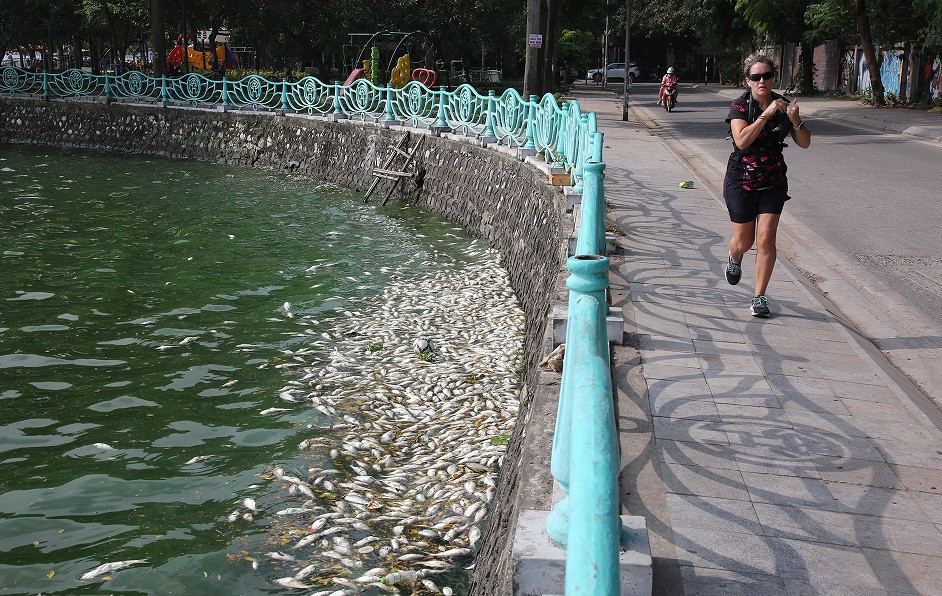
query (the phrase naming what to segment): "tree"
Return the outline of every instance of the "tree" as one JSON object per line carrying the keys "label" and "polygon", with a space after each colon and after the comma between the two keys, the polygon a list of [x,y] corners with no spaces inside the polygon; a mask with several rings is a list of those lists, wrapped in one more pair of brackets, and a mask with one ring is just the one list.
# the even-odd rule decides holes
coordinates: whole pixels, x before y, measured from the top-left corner
{"label": "tree", "polygon": [[885,106],[884,88],[882,82],[880,70],[880,61],[876,54],[871,34],[869,14],[864,0],[854,0],[854,13],[860,37],[860,41],[868,68],[871,85],[871,104],[878,106]]}
{"label": "tree", "polygon": [[807,35],[809,31],[804,17],[810,0],[787,1],[783,0],[737,0],[736,7],[755,30],[758,35],[779,44],[797,40],[801,41],[798,78],[798,89],[800,93],[809,94],[814,93],[813,66],[813,46]]}
{"label": "tree", "polygon": [[151,47],[154,53],[153,70],[153,75],[159,77],[165,73],[166,53],[166,34],[164,16],[164,0],[151,0]]}
{"label": "tree", "polygon": [[573,67],[581,69],[586,67],[592,52],[595,36],[588,31],[563,29],[557,47],[557,57],[560,64],[563,68],[564,77],[568,82],[568,70]]}

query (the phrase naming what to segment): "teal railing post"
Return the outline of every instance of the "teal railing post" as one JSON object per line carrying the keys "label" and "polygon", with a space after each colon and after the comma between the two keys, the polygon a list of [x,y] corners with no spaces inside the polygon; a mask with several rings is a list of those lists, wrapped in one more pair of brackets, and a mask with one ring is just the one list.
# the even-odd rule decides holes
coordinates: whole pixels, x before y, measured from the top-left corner
{"label": "teal railing post", "polygon": [[169,98],[167,84],[167,78],[165,74],[161,74],[161,102],[164,108],[169,104]]}
{"label": "teal railing post", "polygon": [[582,295],[573,304],[570,319],[577,332],[565,348],[577,352],[580,377],[573,384],[573,393],[578,396],[578,406],[573,408],[571,416],[570,510],[565,582],[565,594],[591,594],[601,596],[617,596],[620,592],[620,569],[619,560],[621,528],[617,482],[620,463],[610,372],[608,346],[597,340],[599,335],[604,336],[606,304],[592,296]]}
{"label": "teal railing post", "polygon": [[603,185],[605,164],[590,159],[584,166],[584,176],[585,174],[580,220],[575,254],[605,255],[605,228],[604,224],[605,206]]}
{"label": "teal railing post", "polygon": [[557,122],[555,126],[557,130],[556,134],[555,147],[556,154],[563,156],[566,160],[564,164],[568,172],[571,172],[572,167],[571,162],[567,161],[572,157],[566,153],[569,153],[567,143],[568,133],[567,126],[559,122],[559,118],[556,118]]}
{"label": "teal railing post", "polygon": [[43,84],[42,82],[44,100],[49,100],[50,96],[48,77],[48,73],[44,65],[43,76]]}
{"label": "teal railing post", "polygon": [[485,121],[485,127],[482,139],[481,140],[483,145],[496,142],[497,138],[494,125],[495,113],[495,108],[496,98],[493,90],[488,90],[487,107]]}
{"label": "teal railing post", "polygon": [[390,84],[386,89],[386,98],[384,126],[390,126],[396,119],[392,106],[393,100],[393,90]]}
{"label": "teal railing post", "polygon": [[105,103],[111,103],[112,99],[112,92],[110,80],[110,76],[107,69],[104,74],[105,80]]}
{"label": "teal railing post", "polygon": [[347,119],[347,115],[344,111],[340,99],[342,86],[339,80],[335,80],[334,85],[334,96],[332,106],[332,112],[330,115],[330,119],[335,120]]}
{"label": "teal railing post", "polygon": [[527,127],[525,141],[521,153],[522,157],[535,154],[536,150],[535,135],[534,130],[536,113],[535,115],[537,97],[534,95],[530,95],[528,103],[526,126]]}
{"label": "teal railing post", "polygon": [[439,92],[438,113],[435,123],[432,128],[432,132],[439,134],[446,132],[450,132],[452,130],[448,123],[446,116],[445,101],[447,93],[447,86],[441,86]]}
{"label": "teal railing post", "polygon": [[228,91],[228,82],[224,75],[222,81],[221,101],[222,105],[222,111],[226,111],[230,106]]}
{"label": "teal railing post", "polygon": [[589,159],[590,136],[588,132],[588,124],[589,114],[581,114],[578,133],[579,137],[578,143],[580,147],[579,155],[580,156],[576,165],[577,181],[572,191],[580,194],[583,192],[584,184],[584,163]]}
{"label": "teal railing post", "polygon": [[[554,507],[547,517],[547,534],[554,541],[565,547],[568,543],[570,499],[568,495],[570,482],[572,435],[572,414],[577,397],[576,390],[582,382],[578,351],[569,347],[578,345],[576,336],[584,331],[582,325],[574,324],[572,318],[577,300],[584,295],[592,296],[601,304],[605,304],[605,291],[608,286],[609,261],[606,257],[597,255],[578,255],[569,258],[566,265],[571,274],[565,283],[569,289],[569,320],[567,324],[566,343],[555,431],[553,439],[551,462],[551,473],[566,494]],[[602,325],[601,337],[595,341],[607,341]]]}
{"label": "teal railing post", "polygon": [[595,132],[592,138],[592,145],[591,158],[597,161],[602,161],[603,142],[604,136],[604,132]]}
{"label": "teal railing post", "polygon": [[288,109],[288,84],[289,84],[285,78],[282,78],[281,109],[281,115],[285,115]]}

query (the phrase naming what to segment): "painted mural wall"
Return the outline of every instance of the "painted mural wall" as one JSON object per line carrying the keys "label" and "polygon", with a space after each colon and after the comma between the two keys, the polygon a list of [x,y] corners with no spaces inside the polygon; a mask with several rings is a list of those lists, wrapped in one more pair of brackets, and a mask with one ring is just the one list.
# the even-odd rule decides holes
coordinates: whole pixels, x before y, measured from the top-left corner
{"label": "painted mural wall", "polygon": [[942,53],[937,55],[928,57],[925,62],[923,70],[924,78],[927,82],[927,94],[929,100],[936,100],[942,98]]}

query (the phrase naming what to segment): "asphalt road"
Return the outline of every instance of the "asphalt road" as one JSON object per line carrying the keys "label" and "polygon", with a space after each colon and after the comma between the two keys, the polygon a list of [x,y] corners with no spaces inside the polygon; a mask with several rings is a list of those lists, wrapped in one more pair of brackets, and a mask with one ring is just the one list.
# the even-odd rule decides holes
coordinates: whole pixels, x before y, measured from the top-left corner
{"label": "asphalt road", "polygon": [[[884,285],[889,291],[880,291],[879,307],[895,313],[911,313],[913,318],[930,320],[942,329],[942,199],[942,145],[808,116],[804,117],[813,135],[811,148],[804,150],[791,143],[785,150],[791,199],[786,205],[786,215],[814,237],[814,250],[823,260],[845,264],[836,268],[847,282],[865,290]],[[709,92],[683,87],[677,108],[671,114],[656,106],[657,88],[656,84],[633,84],[629,103],[643,109],[653,122],[653,126],[675,151],[687,160],[718,196],[722,196],[722,179],[731,147],[724,120],[732,99]],[[800,265],[813,282],[816,276],[814,261]]]}

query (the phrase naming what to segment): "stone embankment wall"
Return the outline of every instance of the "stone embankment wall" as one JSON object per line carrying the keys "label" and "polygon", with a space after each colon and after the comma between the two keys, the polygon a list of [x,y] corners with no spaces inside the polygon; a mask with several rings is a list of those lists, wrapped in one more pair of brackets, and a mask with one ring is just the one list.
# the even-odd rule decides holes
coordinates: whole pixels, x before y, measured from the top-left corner
{"label": "stone embankment wall", "polygon": [[[552,482],[547,465],[555,408],[552,402],[556,375],[541,379],[536,365],[547,347],[547,318],[552,300],[556,300],[563,261],[563,194],[546,182],[546,176],[508,154],[457,139],[425,135],[415,159],[420,175],[402,186],[393,197],[436,212],[490,243],[501,252],[514,289],[526,313],[527,331],[526,344],[527,364],[517,426],[509,444],[498,489],[477,558],[471,588],[474,594],[509,593],[512,589],[507,555],[518,510],[547,508]],[[372,181],[371,169],[382,164],[405,131],[350,121],[331,122],[313,118],[246,112],[218,112],[203,110],[66,101],[2,98],[0,102],[0,143],[24,143],[149,155],[269,168],[291,175],[327,180],[356,189],[365,190]],[[382,183],[372,201],[382,201],[387,187]],[[422,133],[413,132],[408,147],[412,147]]]}

